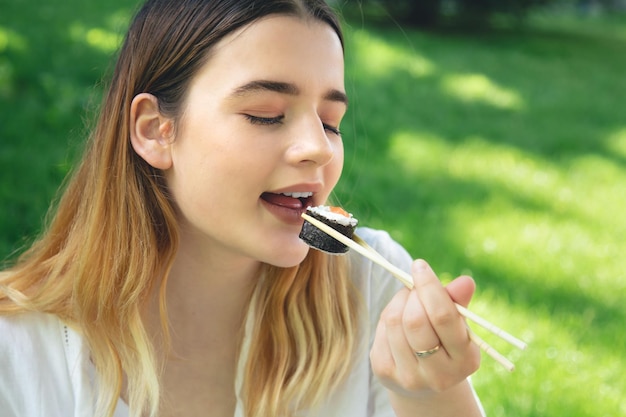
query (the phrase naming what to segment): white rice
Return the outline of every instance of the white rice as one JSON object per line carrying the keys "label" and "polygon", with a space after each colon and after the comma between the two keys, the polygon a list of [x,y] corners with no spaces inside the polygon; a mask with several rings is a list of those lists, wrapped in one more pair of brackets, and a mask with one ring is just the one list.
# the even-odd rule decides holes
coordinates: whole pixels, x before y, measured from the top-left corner
{"label": "white rice", "polygon": [[330,211],[330,206],[317,206],[315,207],[307,207],[307,209],[314,213],[324,217],[328,219],[344,226],[348,226],[355,227],[359,221],[349,213],[349,217],[344,216],[341,214]]}

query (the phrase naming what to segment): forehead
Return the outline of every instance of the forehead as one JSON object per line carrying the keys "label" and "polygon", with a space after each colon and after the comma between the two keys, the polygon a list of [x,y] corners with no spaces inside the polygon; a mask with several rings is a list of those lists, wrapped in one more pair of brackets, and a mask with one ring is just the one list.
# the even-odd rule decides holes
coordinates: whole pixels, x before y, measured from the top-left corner
{"label": "forehead", "polygon": [[257,79],[264,79],[290,82],[304,87],[308,84],[325,88],[343,89],[344,64],[343,59],[343,49],[339,38],[331,26],[324,22],[314,19],[305,19],[292,16],[272,15],[254,22],[225,37],[213,49],[206,63],[197,75],[198,80],[212,81],[224,88]]}

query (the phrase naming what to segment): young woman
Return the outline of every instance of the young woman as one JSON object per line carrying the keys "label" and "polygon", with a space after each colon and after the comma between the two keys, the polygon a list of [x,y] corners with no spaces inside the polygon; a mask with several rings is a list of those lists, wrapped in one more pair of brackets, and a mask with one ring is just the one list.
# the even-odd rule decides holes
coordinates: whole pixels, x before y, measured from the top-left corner
{"label": "young woman", "polygon": [[[336,18],[322,0],[149,0],[135,17],[122,48],[109,90],[84,156],[66,188],[46,233],[11,268],[0,275],[0,409],[4,417],[85,416],[359,416],[481,416],[480,406],[466,378],[477,369],[480,355],[452,301],[468,304],[474,288],[470,277],[460,277],[444,289],[424,260],[412,262],[415,290],[402,289],[390,276],[363,258],[330,256],[310,249],[298,238],[305,206],[325,204],[341,173],[343,154],[339,126],[346,109],[342,35]],[[400,267],[411,268],[411,259],[386,233],[361,228],[359,234]]]}

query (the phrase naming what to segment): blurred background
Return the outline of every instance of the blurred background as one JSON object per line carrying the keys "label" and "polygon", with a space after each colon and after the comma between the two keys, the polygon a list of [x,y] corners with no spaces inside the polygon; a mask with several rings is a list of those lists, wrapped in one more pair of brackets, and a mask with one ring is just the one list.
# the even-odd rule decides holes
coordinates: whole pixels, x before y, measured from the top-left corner
{"label": "blurred background", "polygon": [[[487,356],[473,381],[489,416],[626,416],[625,337],[626,309],[626,1],[472,0],[400,1],[334,1],[333,5],[344,15],[346,36],[346,86],[352,103],[341,127],[346,150],[345,174],[333,197],[365,225],[387,230],[415,256],[427,259],[445,282],[464,272],[473,275],[478,287],[471,309],[531,344],[526,352],[519,352],[478,328],[473,329],[516,363],[516,370],[509,374]],[[130,0],[109,0],[105,2],[0,0],[0,257],[7,265],[40,231],[51,201],[77,158],[95,114],[123,32],[138,3]]]}

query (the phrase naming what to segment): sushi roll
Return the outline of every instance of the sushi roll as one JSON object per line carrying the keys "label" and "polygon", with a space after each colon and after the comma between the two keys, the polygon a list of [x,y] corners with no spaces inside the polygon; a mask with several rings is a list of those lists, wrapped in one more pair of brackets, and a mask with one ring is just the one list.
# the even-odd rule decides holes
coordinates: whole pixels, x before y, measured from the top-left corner
{"label": "sushi roll", "polygon": [[[306,214],[322,222],[336,230],[347,237],[352,238],[355,229],[358,223],[358,220],[341,208],[329,206],[318,206],[314,207],[307,207]],[[310,246],[321,251],[332,254],[343,254],[348,251],[348,247],[334,238],[305,220],[299,236],[302,240]]]}

